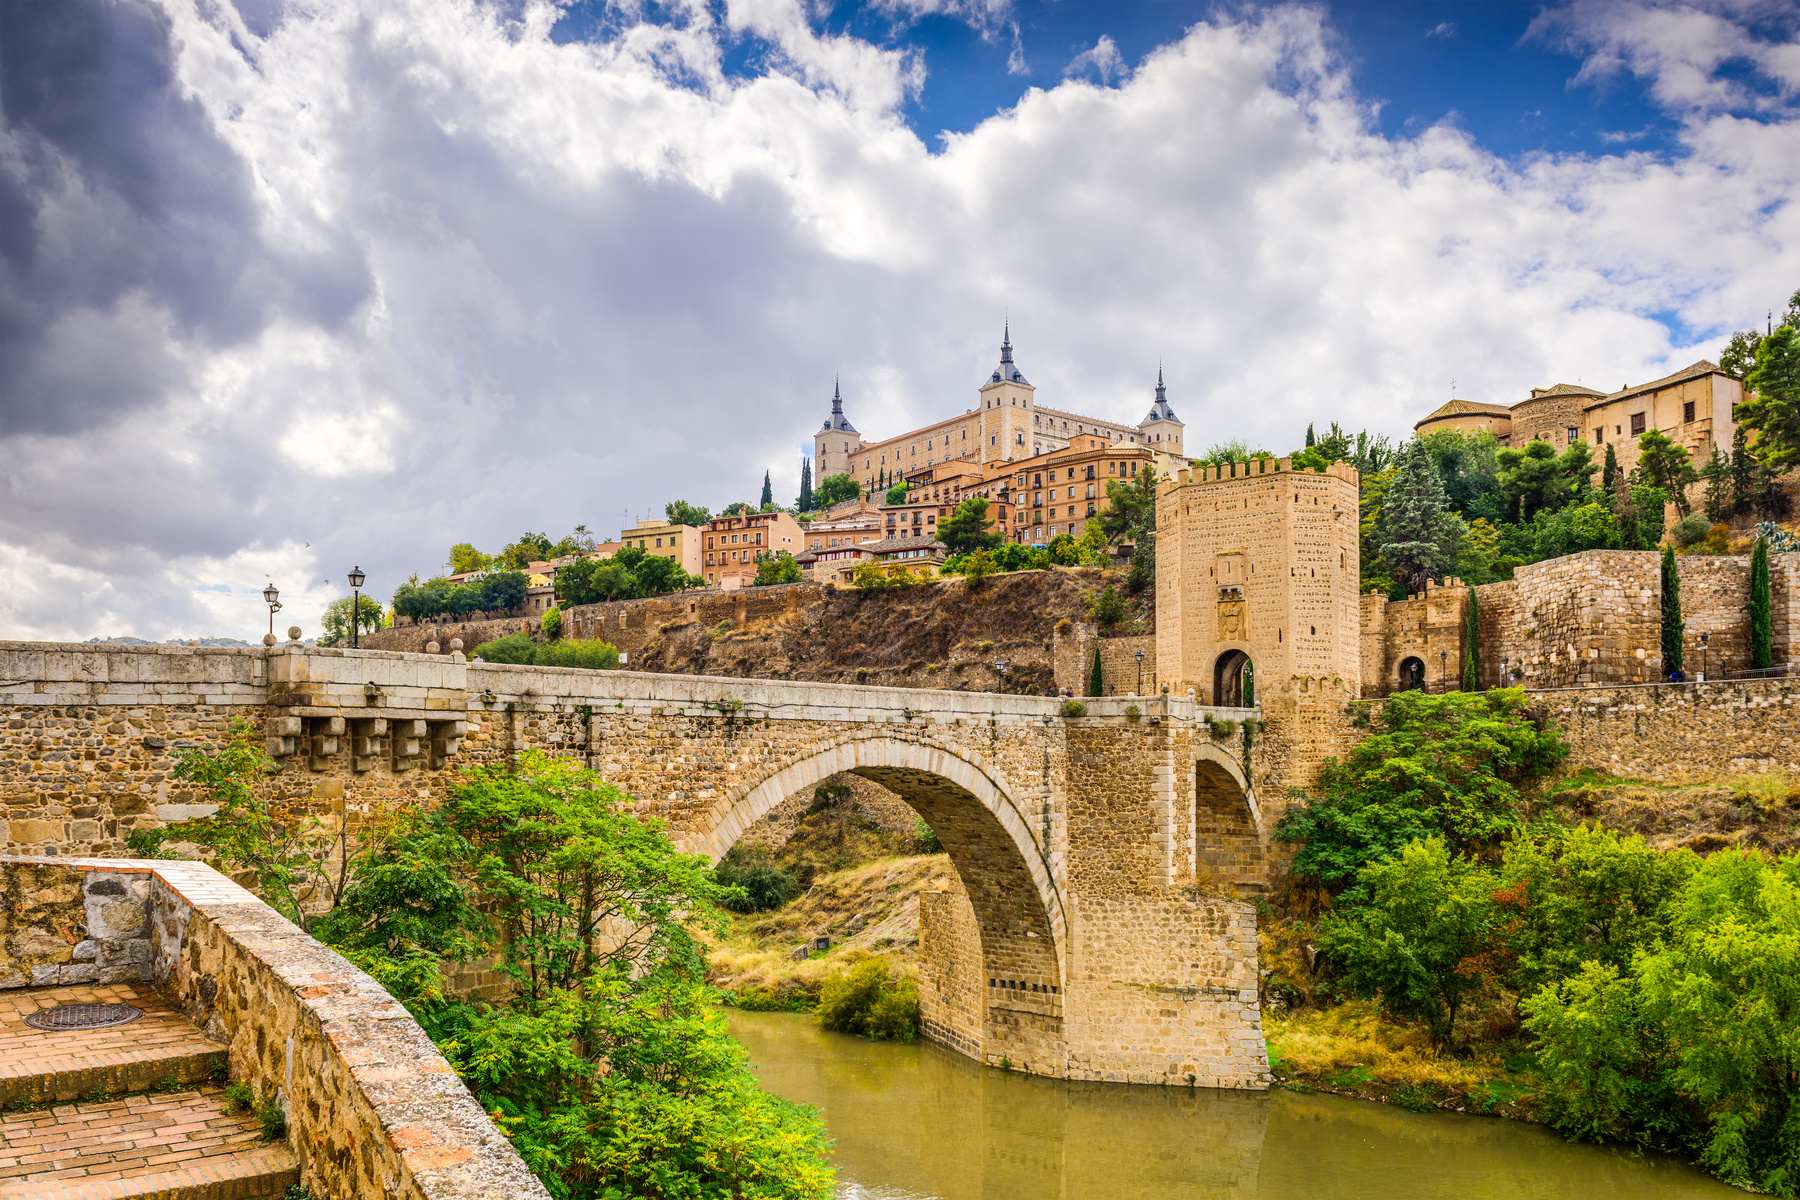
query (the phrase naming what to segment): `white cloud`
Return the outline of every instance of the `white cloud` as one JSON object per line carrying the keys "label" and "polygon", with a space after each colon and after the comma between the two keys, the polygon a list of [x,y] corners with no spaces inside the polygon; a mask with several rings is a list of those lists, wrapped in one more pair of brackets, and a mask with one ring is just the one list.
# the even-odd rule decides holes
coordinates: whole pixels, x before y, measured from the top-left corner
{"label": "white cloud", "polygon": [[1008,57],[1007,66],[1008,74],[1016,76],[1028,76],[1030,72],[1029,64],[1025,56],[1019,23],[1013,22],[1011,26],[1012,42]]}
{"label": "white cloud", "polygon": [[[33,362],[44,395],[85,398],[60,410],[16,410],[12,377],[0,390],[0,636],[262,634],[265,571],[291,600],[281,617],[312,632],[343,571],[360,562],[382,599],[411,572],[433,573],[456,540],[495,548],[525,530],[614,529],[676,497],[717,507],[754,495],[766,467],[786,497],[841,371],[849,415],[872,438],[970,407],[1009,310],[1020,362],[1046,406],[1140,420],[1161,359],[1194,447],[1237,436],[1284,452],[1312,420],[1399,433],[1448,394],[1504,402],[1563,378],[1610,387],[1686,365],[1793,290],[1800,264],[1800,122],[1717,98],[1705,72],[1716,51],[1654,58],[1639,24],[1567,9],[1556,29],[1659,79],[1658,94],[1684,122],[1679,153],[1496,159],[1452,127],[1381,137],[1310,7],[1204,21],[1127,72],[1115,45],[1076,78],[928,147],[899,115],[927,66],[916,54],[815,32],[807,10],[782,0],[732,0],[720,23],[699,3],[670,25],[629,24],[603,44],[553,44],[547,5],[497,11],[462,0],[309,0],[260,37],[224,6],[167,0],[173,95],[153,119],[197,123],[147,192],[172,215],[137,220],[144,199],[72,145],[49,149],[62,174],[23,184],[58,243],[39,250],[67,281],[136,240],[145,267],[113,293],[71,291],[45,335],[70,353]],[[181,276],[159,263],[158,230],[230,249]],[[745,80],[725,74],[725,45],[761,45],[768,69]],[[209,223],[186,216],[236,179],[242,196]],[[1780,48],[1760,35],[1767,79],[1786,78]],[[0,201],[22,160],[0,145]],[[1678,341],[1659,317],[1698,332]]]}
{"label": "white cloud", "polygon": [[1090,72],[1097,76],[1102,86],[1110,86],[1115,76],[1122,81],[1129,77],[1130,71],[1111,36],[1101,35],[1095,46],[1075,56],[1065,68],[1063,73],[1065,77],[1079,76]]}

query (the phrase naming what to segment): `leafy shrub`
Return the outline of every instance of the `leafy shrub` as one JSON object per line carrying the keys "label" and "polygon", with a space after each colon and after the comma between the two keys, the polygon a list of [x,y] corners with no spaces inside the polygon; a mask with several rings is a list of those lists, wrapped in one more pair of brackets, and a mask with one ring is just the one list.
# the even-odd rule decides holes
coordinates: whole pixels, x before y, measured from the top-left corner
{"label": "leafy shrub", "polygon": [[619,666],[619,653],[616,647],[600,639],[566,639],[555,642],[537,645],[534,662],[538,665],[608,670],[615,669]]}
{"label": "leafy shrub", "polygon": [[1086,603],[1089,614],[1097,624],[1109,628],[1126,620],[1131,614],[1125,598],[1109,583],[1105,589],[1089,597]]}
{"label": "leafy shrub", "polygon": [[474,656],[488,662],[522,665],[529,665],[534,662],[537,645],[531,638],[522,633],[512,633],[500,638],[480,644],[474,649]]}
{"label": "leafy shrub", "polygon": [[1061,713],[1065,718],[1084,717],[1088,714],[1085,704],[1073,699],[1065,699],[1061,706]]}
{"label": "leafy shrub", "polygon": [[611,644],[599,639],[564,639],[547,643],[536,643],[523,633],[515,633],[477,646],[474,655],[488,662],[596,669],[617,669],[620,654]]}
{"label": "leafy shrub", "polygon": [[941,841],[935,831],[923,818],[915,816],[913,826],[913,836],[917,853],[922,854],[937,854],[943,851]]}
{"label": "leafy shrub", "polygon": [[562,620],[560,609],[552,607],[543,614],[541,628],[548,638],[555,639],[560,635]]}
{"label": "leafy shrub", "polygon": [[736,845],[731,848],[714,869],[714,878],[722,886],[741,890],[742,896],[733,896],[722,901],[722,906],[732,911],[746,914],[780,908],[799,894],[802,888],[796,878],[773,861],[766,847]]}
{"label": "leafy shrub", "polygon": [[823,982],[816,1010],[820,1025],[826,1029],[860,1034],[878,1040],[913,1041],[918,1028],[918,997],[916,985],[905,977],[896,978],[885,958],[870,958],[846,971],[835,972]]}
{"label": "leafy shrub", "polygon": [[1124,716],[1128,723],[1135,724],[1142,718],[1142,710],[1137,705],[1128,705],[1124,712]]}
{"label": "leafy shrub", "polygon": [[1678,547],[1685,549],[1705,539],[1710,531],[1710,524],[1702,513],[1691,513],[1676,522],[1669,530],[1669,537]]}

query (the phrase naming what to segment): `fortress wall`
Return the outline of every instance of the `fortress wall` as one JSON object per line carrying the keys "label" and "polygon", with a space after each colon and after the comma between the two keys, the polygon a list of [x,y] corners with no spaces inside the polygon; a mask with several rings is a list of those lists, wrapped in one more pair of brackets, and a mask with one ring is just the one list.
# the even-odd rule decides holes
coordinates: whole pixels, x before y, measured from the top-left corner
{"label": "fortress wall", "polygon": [[1567,769],[1591,769],[1625,777],[1673,783],[1723,780],[1734,774],[1779,769],[1800,773],[1800,679],[1763,680],[1567,689],[1531,694],[1531,711],[1554,722],[1572,747]]}

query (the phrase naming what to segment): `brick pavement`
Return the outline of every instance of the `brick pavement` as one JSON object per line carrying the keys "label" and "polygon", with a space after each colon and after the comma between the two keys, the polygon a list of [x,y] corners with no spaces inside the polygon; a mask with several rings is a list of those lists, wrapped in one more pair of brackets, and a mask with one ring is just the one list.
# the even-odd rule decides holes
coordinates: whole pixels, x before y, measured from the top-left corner
{"label": "brick pavement", "polygon": [[[185,1082],[199,1082],[225,1063],[225,1048],[208,1040],[181,1015],[168,1007],[148,984],[118,983],[0,991],[0,1105],[28,1098],[41,1102],[73,1099],[100,1091],[119,1093],[157,1087],[173,1077]],[[141,1007],[145,1015],[127,1024],[97,1029],[43,1031],[24,1024],[29,1013],[63,1004],[122,1003]]]}

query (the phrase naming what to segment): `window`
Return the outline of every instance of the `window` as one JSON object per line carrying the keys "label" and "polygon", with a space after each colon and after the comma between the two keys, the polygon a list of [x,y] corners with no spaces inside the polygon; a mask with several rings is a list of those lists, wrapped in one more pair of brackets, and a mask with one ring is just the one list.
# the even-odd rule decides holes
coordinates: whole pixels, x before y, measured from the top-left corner
{"label": "window", "polygon": [[662,548],[663,540],[660,536],[655,539],[657,549],[658,548]]}
{"label": "window", "polygon": [[1567,428],[1567,443],[1571,445],[1580,440],[1580,433],[1578,427],[1571,426]]}
{"label": "window", "polygon": [[1644,413],[1637,413],[1630,416],[1630,422],[1631,432],[1634,437],[1644,433],[1646,421]]}
{"label": "window", "polygon": [[1594,430],[1596,446],[1604,443],[1604,430],[1602,426]]}
{"label": "window", "polygon": [[1692,401],[1688,401],[1683,404],[1683,422],[1691,422],[1695,420],[1696,403]]}

